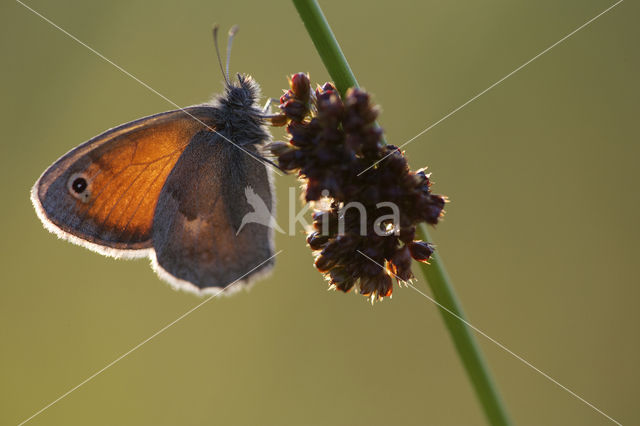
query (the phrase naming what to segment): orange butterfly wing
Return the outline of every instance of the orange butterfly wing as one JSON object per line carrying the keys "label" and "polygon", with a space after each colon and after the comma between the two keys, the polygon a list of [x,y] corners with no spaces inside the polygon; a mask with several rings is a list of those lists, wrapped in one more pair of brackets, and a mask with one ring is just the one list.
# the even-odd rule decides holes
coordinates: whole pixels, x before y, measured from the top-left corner
{"label": "orange butterfly wing", "polygon": [[156,204],[161,190],[167,177],[194,134],[200,131],[214,128],[213,107],[200,106],[153,115],[112,129],[92,139],[69,152],[47,169],[36,183],[32,191],[32,200],[40,218],[47,228],[61,237],[103,253],[117,256],[128,255],[147,255],[146,249],[151,247],[151,230]]}

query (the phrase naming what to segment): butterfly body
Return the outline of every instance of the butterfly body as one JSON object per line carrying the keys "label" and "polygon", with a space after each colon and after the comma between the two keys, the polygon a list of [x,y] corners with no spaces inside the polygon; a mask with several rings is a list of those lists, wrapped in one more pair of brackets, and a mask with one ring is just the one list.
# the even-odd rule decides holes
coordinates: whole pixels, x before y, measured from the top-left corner
{"label": "butterfly body", "polygon": [[31,197],[37,213],[45,226],[60,237],[107,255],[118,257],[150,257],[159,275],[179,287],[198,291],[225,288],[236,281],[246,281],[271,268],[273,262],[268,260],[273,254],[273,229],[257,224],[250,224],[239,230],[243,216],[252,211],[244,196],[245,188],[250,187],[262,198],[272,215],[275,207],[270,171],[260,159],[260,147],[271,139],[258,106],[259,87],[250,77],[239,75],[237,85],[227,82],[224,93],[210,103],[154,115],[111,129],[70,151],[47,169],[33,187]]}

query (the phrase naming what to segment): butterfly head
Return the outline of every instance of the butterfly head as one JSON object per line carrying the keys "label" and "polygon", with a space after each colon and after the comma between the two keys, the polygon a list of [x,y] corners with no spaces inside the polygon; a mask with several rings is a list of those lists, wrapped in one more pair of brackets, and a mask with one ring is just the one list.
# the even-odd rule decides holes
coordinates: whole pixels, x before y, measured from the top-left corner
{"label": "butterfly head", "polygon": [[243,109],[245,110],[254,108],[260,96],[260,89],[256,81],[250,75],[237,74],[237,82],[227,82],[224,95],[218,99],[219,103],[231,109]]}
{"label": "butterfly head", "polygon": [[223,67],[218,42],[218,25],[213,27],[213,38],[219,65],[225,80],[225,92],[213,100],[216,127],[225,132],[232,132],[234,140],[243,146],[261,143],[269,139],[269,134],[265,129],[261,111],[257,104],[260,97],[260,87],[250,75],[236,74],[237,81],[231,80],[229,72],[229,64],[232,42],[237,30],[237,26],[232,27],[230,31],[227,46],[227,54],[226,67]]}

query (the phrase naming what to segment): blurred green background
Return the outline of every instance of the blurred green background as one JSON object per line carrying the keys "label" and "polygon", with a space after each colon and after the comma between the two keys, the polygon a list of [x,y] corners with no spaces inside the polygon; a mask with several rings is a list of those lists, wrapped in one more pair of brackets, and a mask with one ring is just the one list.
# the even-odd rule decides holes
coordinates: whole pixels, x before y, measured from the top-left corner
{"label": "blurred green background", "polygon": [[[639,281],[638,108],[640,70],[638,4],[623,3],[406,147],[413,168],[428,165],[435,181],[434,191],[451,197],[446,218],[433,234],[472,323],[623,424],[638,424]],[[327,292],[299,228],[298,236],[277,235],[280,254],[274,274],[245,293],[213,300],[29,422],[34,425],[353,425],[484,424],[485,420],[434,304],[410,289],[395,290],[393,299],[372,307],[360,296]],[[14,1],[2,3],[2,141],[0,145],[2,294],[0,303],[0,424],[17,424],[200,302],[197,297],[172,290],[152,273],[146,261],[115,261],[59,240],[43,229],[29,202],[29,188],[49,164],[72,147],[117,124],[173,107]],[[380,120],[390,143],[401,144],[612,4],[608,1],[557,1],[414,2],[398,0],[389,3],[324,1],[322,5],[359,80],[383,108]],[[201,102],[222,88],[210,35],[211,23],[241,26],[232,54],[232,70],[250,73],[262,84],[264,95],[279,96],[292,72],[308,71],[315,83],[329,79],[290,2],[171,1],[123,1],[99,2],[30,0],[28,4],[178,104],[184,106]],[[611,424],[602,416],[485,339],[478,336],[514,420],[521,425]],[[277,178],[280,224],[287,224],[288,187],[297,185],[292,177]]]}

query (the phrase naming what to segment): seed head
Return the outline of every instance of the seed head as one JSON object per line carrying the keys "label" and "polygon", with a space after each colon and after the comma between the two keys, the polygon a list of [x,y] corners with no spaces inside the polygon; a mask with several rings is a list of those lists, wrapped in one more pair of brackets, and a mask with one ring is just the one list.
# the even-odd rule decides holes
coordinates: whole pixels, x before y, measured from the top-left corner
{"label": "seed head", "polygon": [[[393,290],[392,276],[400,283],[414,278],[411,268],[412,259],[426,263],[433,253],[433,247],[426,242],[415,240],[416,226],[422,223],[436,225],[443,214],[446,197],[431,193],[429,175],[422,170],[412,171],[403,152],[395,146],[382,144],[382,131],[374,124],[379,112],[366,91],[356,88],[349,89],[343,100],[332,83],[326,83],[311,91],[308,74],[298,73],[289,78],[290,87],[280,99],[281,114],[274,122],[287,123],[288,142],[274,142],[268,147],[283,170],[295,172],[303,183],[305,200],[314,203],[313,229],[306,239],[315,256],[314,266],[328,279],[330,288],[348,292],[355,287],[372,301],[391,296]],[[328,195],[329,203],[316,203]],[[400,214],[396,217],[391,206],[396,206]],[[363,209],[348,207],[357,204]]]}

